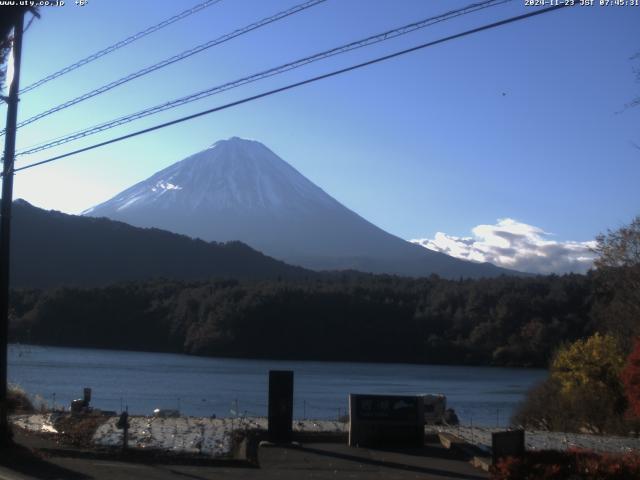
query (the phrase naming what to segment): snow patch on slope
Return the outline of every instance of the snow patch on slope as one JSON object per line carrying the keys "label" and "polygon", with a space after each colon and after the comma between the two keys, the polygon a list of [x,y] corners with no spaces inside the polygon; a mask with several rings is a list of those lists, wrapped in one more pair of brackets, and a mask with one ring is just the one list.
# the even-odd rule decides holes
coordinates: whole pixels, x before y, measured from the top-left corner
{"label": "snow patch on slope", "polygon": [[182,187],[173,184],[169,182],[159,181],[155,186],[151,188],[152,192],[156,192],[160,191],[161,192],[171,190],[182,190]]}

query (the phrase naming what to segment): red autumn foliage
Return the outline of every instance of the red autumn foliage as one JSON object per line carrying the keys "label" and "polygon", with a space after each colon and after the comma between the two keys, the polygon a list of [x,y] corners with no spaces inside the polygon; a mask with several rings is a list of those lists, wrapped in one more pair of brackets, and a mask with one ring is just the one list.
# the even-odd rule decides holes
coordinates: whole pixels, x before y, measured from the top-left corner
{"label": "red autumn foliage", "polygon": [[640,338],[637,338],[632,351],[628,357],[625,365],[621,373],[621,377],[628,403],[630,416],[637,418],[640,418]]}
{"label": "red autumn foliage", "polygon": [[516,458],[510,457],[500,460],[491,470],[492,480],[557,480],[570,478],[578,480],[631,480],[640,478],[640,455],[636,453],[618,454],[602,454],[580,450],[563,451],[545,451],[527,452],[523,458]]}

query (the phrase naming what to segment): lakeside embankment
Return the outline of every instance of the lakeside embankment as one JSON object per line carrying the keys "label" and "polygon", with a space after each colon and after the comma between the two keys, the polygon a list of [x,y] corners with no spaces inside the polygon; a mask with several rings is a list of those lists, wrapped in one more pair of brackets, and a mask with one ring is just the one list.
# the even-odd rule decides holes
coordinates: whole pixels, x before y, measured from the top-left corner
{"label": "lakeside embankment", "polygon": [[[232,440],[234,433],[250,430],[267,430],[267,419],[263,417],[221,418],[189,417],[162,418],[134,416],[130,418],[129,448],[148,450],[159,450],[174,453],[183,453],[203,455],[211,457],[226,457],[232,454],[233,444]],[[640,438],[565,433],[560,432],[526,431],[526,446],[528,450],[555,450],[582,449],[603,452],[622,453],[640,450]],[[11,416],[12,424],[28,431],[52,435],[58,435],[57,425],[60,418],[68,418],[69,414],[51,413],[43,414],[17,415]],[[491,432],[499,430],[482,427],[461,426],[454,427],[428,426],[424,429],[428,432],[443,432],[452,433],[470,443],[487,450],[491,444]],[[93,447],[119,447],[122,443],[122,430],[117,428],[118,417],[104,417],[90,438]],[[346,434],[349,425],[343,422],[320,420],[293,421],[294,432],[315,433]]]}
{"label": "lakeside embankment", "polygon": [[[226,418],[184,417],[165,418],[141,416],[130,416],[129,420],[128,447],[136,449],[159,450],[177,453],[198,454],[216,457],[225,457],[231,454],[233,446],[232,438],[235,433],[251,430],[266,431],[268,426],[266,417],[236,417]],[[56,412],[50,413],[15,415],[11,417],[12,424],[30,432],[53,435],[62,434],[61,419],[67,427],[69,418],[74,418],[79,422],[85,417]],[[117,427],[118,417],[91,417],[100,419],[95,430],[91,435],[91,447],[118,447],[122,445],[123,437],[123,430]],[[347,423],[335,421],[319,420],[293,421],[293,432],[314,433],[346,433],[348,429]]]}

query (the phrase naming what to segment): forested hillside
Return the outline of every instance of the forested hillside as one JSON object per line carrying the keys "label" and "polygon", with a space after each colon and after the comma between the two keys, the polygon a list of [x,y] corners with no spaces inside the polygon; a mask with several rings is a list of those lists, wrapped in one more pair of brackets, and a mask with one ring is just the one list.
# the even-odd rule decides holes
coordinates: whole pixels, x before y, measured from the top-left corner
{"label": "forested hillside", "polygon": [[344,274],[305,281],[244,282],[233,280],[185,283],[174,281],[118,284],[103,288],[60,288],[47,291],[27,290],[15,291],[12,296],[13,314],[11,333],[13,341],[55,345],[180,352],[199,355],[270,358],[544,366],[558,345],[586,336],[594,330],[594,307],[598,303],[593,275],[575,275],[526,278],[505,277],[493,279],[453,281],[433,277],[417,280],[387,276]]}
{"label": "forested hillside", "polygon": [[214,277],[229,277],[248,279],[301,278],[314,273],[271,258],[240,242],[208,242],[156,229],[139,228],[104,218],[89,218],[48,211],[36,207],[18,199],[13,206],[11,281],[13,286],[47,288],[63,285],[102,286],[121,281],[143,281],[158,277],[186,280],[208,279]]}

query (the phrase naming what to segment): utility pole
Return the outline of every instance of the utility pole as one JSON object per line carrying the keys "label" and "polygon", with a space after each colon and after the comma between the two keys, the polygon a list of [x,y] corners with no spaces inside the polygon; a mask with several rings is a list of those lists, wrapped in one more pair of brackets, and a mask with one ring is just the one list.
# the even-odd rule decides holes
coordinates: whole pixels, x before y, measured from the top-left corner
{"label": "utility pole", "polygon": [[15,148],[16,140],[18,100],[24,15],[21,11],[16,17],[16,22],[14,26],[13,54],[14,72],[9,92],[4,155],[3,162],[2,195],[0,210],[0,350],[0,445],[5,445],[11,442],[11,433],[8,420],[7,389],[8,351],[9,303],[9,278],[11,209],[12,205]]}

